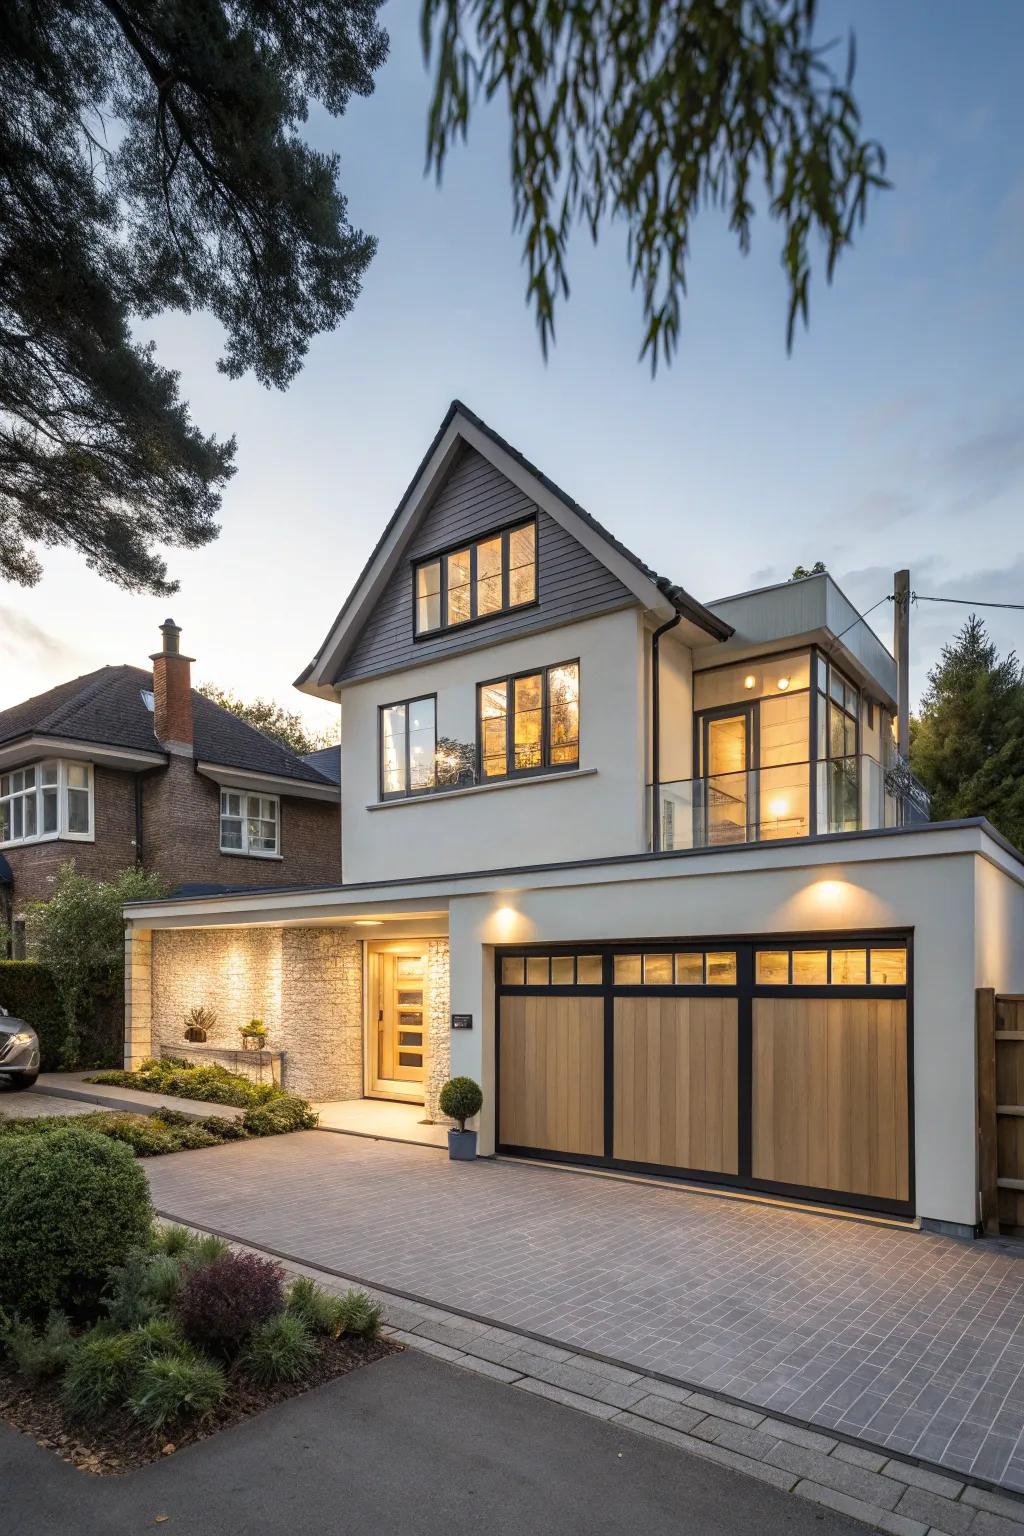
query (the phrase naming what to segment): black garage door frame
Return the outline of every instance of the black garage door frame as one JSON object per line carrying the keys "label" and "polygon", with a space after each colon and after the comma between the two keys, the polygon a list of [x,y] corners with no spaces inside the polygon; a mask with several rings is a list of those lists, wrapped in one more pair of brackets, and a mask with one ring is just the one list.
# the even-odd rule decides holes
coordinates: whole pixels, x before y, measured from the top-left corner
{"label": "black garage door frame", "polygon": [[[618,941],[495,946],[495,1095],[496,1145],[498,1154],[614,1170],[750,1191],[839,1208],[906,1217],[915,1215],[913,930],[882,929],[850,932],[767,934],[700,938],[643,938]],[[908,1200],[898,1201],[825,1188],[792,1185],[755,1178],[752,1172],[753,1076],[753,999],[794,996],[803,999],[889,999],[906,1001],[907,1052]],[[613,1156],[614,1090],[614,1004],[616,997],[656,997],[736,997],[738,1020],[738,1172],[734,1174],[629,1161]],[[604,999],[604,1153],[597,1157],[503,1143],[500,1116],[501,1004],[503,997],[601,997]],[[756,950],[880,947],[888,944],[906,946],[906,984],[897,986],[847,985],[757,985],[755,977]],[[645,951],[660,953],[735,951],[736,985],[615,985],[614,957]],[[602,957],[602,983],[589,985],[505,985],[502,981],[502,959],[532,956],[598,955]]]}

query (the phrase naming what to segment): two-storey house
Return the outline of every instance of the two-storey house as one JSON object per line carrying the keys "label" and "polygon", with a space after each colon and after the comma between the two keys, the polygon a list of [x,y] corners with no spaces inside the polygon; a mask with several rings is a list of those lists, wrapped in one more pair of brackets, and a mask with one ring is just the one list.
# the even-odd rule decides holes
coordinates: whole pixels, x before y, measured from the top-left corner
{"label": "two-storey house", "polygon": [[652,569],[459,402],[455,403],[298,688],[340,704],[343,885],[130,907],[127,1060],[179,1045],[181,1015],[196,1001],[214,1003],[229,1033],[250,1007],[269,1023],[292,1086],[320,1100],[408,1100],[436,1119],[438,1086],[455,1070],[482,1081],[481,1151],[655,1174],[972,1228],[976,1218],[973,1005],[976,984],[1024,991],[1024,894],[1020,856],[982,822],[935,825],[895,745],[905,723],[905,672],[826,574],[705,604]]}

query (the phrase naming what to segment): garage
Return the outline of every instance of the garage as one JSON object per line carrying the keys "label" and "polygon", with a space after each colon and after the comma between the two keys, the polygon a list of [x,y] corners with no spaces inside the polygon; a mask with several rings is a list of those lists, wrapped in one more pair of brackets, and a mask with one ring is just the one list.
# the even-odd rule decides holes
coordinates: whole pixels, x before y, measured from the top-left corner
{"label": "garage", "polygon": [[757,940],[686,941],[498,949],[496,956],[497,1144],[503,1153],[707,1182],[896,1215],[913,1215],[911,996],[912,957],[909,933],[884,933]]}

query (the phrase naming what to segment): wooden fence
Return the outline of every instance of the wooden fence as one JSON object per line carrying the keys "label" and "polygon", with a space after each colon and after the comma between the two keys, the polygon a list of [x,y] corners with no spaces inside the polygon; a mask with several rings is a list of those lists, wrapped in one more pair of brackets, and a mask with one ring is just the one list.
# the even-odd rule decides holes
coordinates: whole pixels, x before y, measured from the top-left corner
{"label": "wooden fence", "polygon": [[976,993],[979,1172],[982,1226],[986,1235],[1024,1235],[1024,995],[998,995],[992,989],[980,988]]}

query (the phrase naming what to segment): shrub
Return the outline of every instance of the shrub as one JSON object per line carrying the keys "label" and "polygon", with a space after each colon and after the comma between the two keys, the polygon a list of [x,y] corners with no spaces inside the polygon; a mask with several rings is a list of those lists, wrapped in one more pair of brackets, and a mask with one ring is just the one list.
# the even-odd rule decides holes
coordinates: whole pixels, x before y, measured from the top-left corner
{"label": "shrub", "polygon": [[44,1136],[60,1129],[89,1130],[127,1144],[138,1157],[159,1156],[183,1150],[215,1146],[226,1140],[244,1139],[247,1134],[240,1123],[216,1117],[200,1122],[171,1111],[156,1116],[120,1111],[101,1111],[79,1116],[45,1116],[8,1119],[0,1117],[0,1136]]}
{"label": "shrub", "polygon": [[247,1133],[254,1136],[276,1135],[317,1128],[318,1116],[306,1100],[292,1095],[282,1095],[260,1106],[248,1109],[243,1117],[242,1124]]}
{"label": "shrub", "polygon": [[26,1321],[20,1320],[3,1330],[2,1341],[19,1373],[36,1382],[57,1374],[68,1361],[72,1346],[72,1334],[69,1320],[64,1312],[52,1311],[42,1330],[38,1331]]}
{"label": "shrub", "polygon": [[186,1337],[195,1343],[226,1355],[234,1352],[258,1326],[283,1308],[282,1270],[271,1261],[255,1255],[229,1252],[201,1267],[188,1270],[176,1306],[176,1313]]}
{"label": "shrub", "polygon": [[37,1316],[54,1307],[94,1307],[109,1267],[123,1263],[132,1249],[148,1244],[153,1217],[146,1178],[128,1149],[94,1133],[64,1128],[49,1135],[15,1138],[4,1148],[0,1195],[0,1302]]}
{"label": "shrub", "polygon": [[439,1095],[439,1106],[442,1113],[447,1117],[458,1122],[461,1131],[465,1131],[467,1121],[479,1112],[483,1103],[482,1090],[475,1081],[467,1077],[459,1076],[451,1079],[444,1084]]}
{"label": "shrub", "polygon": [[154,1248],[172,1257],[184,1257],[190,1252],[196,1240],[195,1236],[188,1228],[175,1224],[170,1224],[156,1228],[154,1232]]}
{"label": "shrub", "polygon": [[286,1312],[300,1319],[312,1332],[338,1338],[345,1330],[348,1313],[348,1308],[344,1297],[328,1293],[307,1277],[297,1277],[289,1288],[286,1300]]}
{"label": "shrub", "polygon": [[198,1268],[211,1263],[232,1252],[230,1245],[225,1239],[211,1233],[193,1234],[192,1248],[185,1259],[189,1268]]}
{"label": "shrub", "polygon": [[172,1319],[158,1316],[150,1319],[137,1330],[144,1340],[149,1354],[154,1357],[180,1352],[186,1347],[178,1326]]}
{"label": "shrub", "polygon": [[264,1387],[283,1382],[300,1381],[309,1374],[316,1358],[317,1351],[310,1328],[300,1316],[285,1311],[271,1317],[253,1332],[240,1361],[241,1366],[254,1382]]}
{"label": "shrub", "polygon": [[172,1352],[153,1356],[144,1362],[138,1372],[128,1399],[131,1410],[145,1428],[155,1432],[175,1421],[191,1417],[203,1417],[212,1412],[223,1397],[226,1387],[225,1373],[218,1365],[186,1347]]}
{"label": "shrub", "polygon": [[165,1253],[139,1250],[127,1256],[125,1263],[112,1269],[103,1303],[113,1326],[121,1329],[136,1327],[169,1310],[181,1290],[183,1276],[181,1260]]}
{"label": "shrub", "polygon": [[273,1084],[256,1083],[217,1064],[195,1065],[178,1058],[149,1059],[144,1061],[136,1072],[116,1071],[98,1074],[87,1080],[102,1085],[117,1086],[245,1108],[262,1104],[283,1095],[283,1090]]}
{"label": "shrub", "polygon": [[81,1420],[97,1418],[124,1400],[134,1379],[151,1352],[149,1340],[143,1330],[112,1332],[101,1326],[82,1339],[73,1350],[63,1382],[62,1397],[66,1411],[71,1418]]}
{"label": "shrub", "polygon": [[0,1006],[4,1007],[13,1015],[23,1019],[35,1029],[40,1041],[42,1071],[54,1071],[60,1065],[60,1049],[64,1027],[61,1005],[51,974],[45,966],[33,961],[0,961]]}
{"label": "shrub", "polygon": [[345,1292],[340,1299],[344,1308],[344,1332],[365,1339],[375,1338],[379,1333],[383,1315],[382,1307],[372,1300],[366,1292],[354,1289]]}

